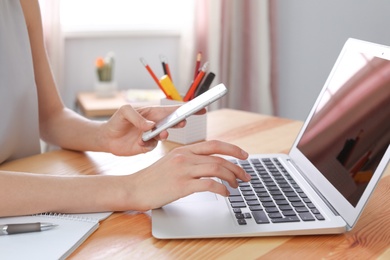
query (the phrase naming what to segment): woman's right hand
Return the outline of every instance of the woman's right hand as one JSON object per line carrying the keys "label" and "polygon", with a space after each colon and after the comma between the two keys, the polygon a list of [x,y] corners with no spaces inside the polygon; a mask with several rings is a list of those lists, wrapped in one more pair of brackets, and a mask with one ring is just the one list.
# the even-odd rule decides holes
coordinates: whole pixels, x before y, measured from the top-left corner
{"label": "woman's right hand", "polygon": [[123,199],[123,205],[124,209],[132,209],[144,211],[160,207],[181,198],[196,192],[208,191],[219,194],[223,196],[228,196],[229,192],[225,186],[212,178],[215,177],[227,181],[231,187],[236,188],[238,187],[237,179],[248,182],[251,177],[242,168],[214,154],[231,156],[241,159],[245,159],[249,156],[246,152],[237,146],[219,141],[206,141],[200,143],[179,147],[173,150],[152,165],[132,175],[126,176],[131,183]]}

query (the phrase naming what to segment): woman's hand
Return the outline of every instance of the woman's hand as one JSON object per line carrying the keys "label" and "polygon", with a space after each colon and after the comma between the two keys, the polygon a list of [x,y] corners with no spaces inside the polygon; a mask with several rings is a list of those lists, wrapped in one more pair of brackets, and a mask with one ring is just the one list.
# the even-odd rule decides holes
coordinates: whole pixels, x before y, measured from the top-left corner
{"label": "woman's hand", "polygon": [[[129,105],[125,105],[116,111],[116,112],[101,128],[101,141],[106,148],[105,150],[116,155],[133,155],[147,152],[155,148],[159,140],[165,140],[168,136],[168,132],[166,131],[161,132],[157,137],[146,142],[142,141],[142,136],[143,132],[150,130],[154,127],[155,123],[161,120],[170,114],[180,106],[163,106],[147,107],[135,109]],[[174,127],[184,127],[186,122],[187,121],[182,121]],[[202,114],[207,111],[204,109],[196,114]]]}
{"label": "woman's hand", "polygon": [[129,190],[125,194],[123,202],[130,208],[143,211],[160,207],[171,202],[196,192],[210,191],[225,196],[229,194],[227,188],[219,182],[212,179],[214,177],[227,181],[231,187],[238,188],[238,183],[236,179],[240,179],[244,181],[250,181],[250,176],[242,168],[218,156],[213,156],[213,154],[219,154],[232,156],[241,159],[246,159],[248,155],[245,151],[234,145],[218,141],[207,141],[177,148],[173,150],[165,156],[149,167],[134,174],[126,177],[131,182]]}

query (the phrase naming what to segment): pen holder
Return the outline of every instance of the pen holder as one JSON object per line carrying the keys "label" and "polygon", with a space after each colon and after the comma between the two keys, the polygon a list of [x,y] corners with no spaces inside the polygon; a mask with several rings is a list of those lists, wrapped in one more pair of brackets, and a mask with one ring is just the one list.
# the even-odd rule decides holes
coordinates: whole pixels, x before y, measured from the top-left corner
{"label": "pen holder", "polygon": [[[207,113],[202,115],[192,115],[186,118],[186,123],[185,127],[181,128],[169,128],[168,131],[169,135],[167,140],[173,142],[183,144],[188,144],[197,142],[202,141],[206,139],[207,131]],[[174,105],[183,104],[184,102],[173,100],[168,99],[164,98],[165,99],[161,99],[161,105]]]}

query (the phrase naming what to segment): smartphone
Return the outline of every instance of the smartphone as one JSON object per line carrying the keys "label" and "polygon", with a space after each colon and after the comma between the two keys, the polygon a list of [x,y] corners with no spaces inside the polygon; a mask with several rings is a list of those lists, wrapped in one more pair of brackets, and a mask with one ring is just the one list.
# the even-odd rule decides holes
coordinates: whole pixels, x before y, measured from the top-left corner
{"label": "smartphone", "polygon": [[191,115],[199,111],[215,101],[222,97],[227,93],[227,89],[224,84],[221,83],[198,96],[193,99],[182,105],[171,114],[156,124],[152,130],[147,131],[143,133],[142,138],[143,141],[147,141],[155,137],[164,130],[165,130],[177,124],[185,119]]}

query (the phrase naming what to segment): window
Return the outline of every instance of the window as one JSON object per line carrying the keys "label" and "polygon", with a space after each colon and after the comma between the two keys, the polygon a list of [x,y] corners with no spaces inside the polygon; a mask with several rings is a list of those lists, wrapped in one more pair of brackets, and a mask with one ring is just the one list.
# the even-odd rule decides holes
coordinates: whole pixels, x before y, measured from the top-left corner
{"label": "window", "polygon": [[127,30],[181,30],[183,26],[187,26],[193,22],[194,4],[194,0],[140,0],[63,0],[60,4],[60,19],[62,28],[65,32],[74,31],[88,31]]}

